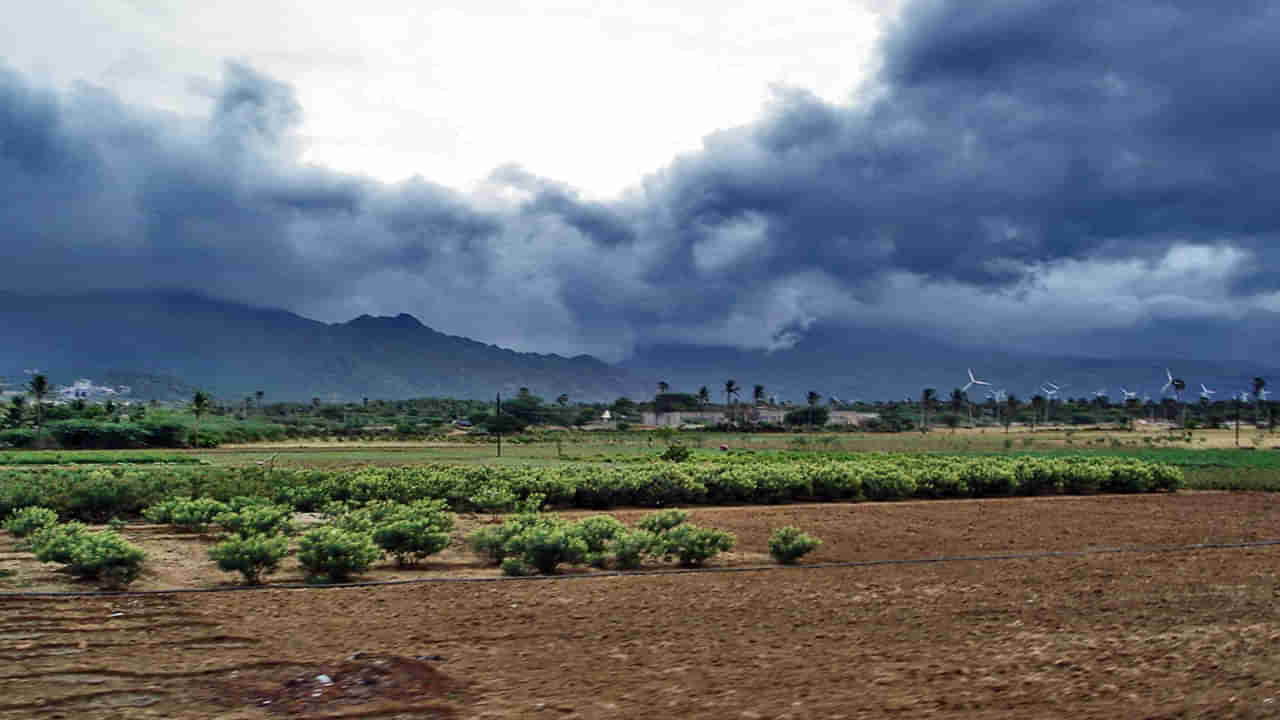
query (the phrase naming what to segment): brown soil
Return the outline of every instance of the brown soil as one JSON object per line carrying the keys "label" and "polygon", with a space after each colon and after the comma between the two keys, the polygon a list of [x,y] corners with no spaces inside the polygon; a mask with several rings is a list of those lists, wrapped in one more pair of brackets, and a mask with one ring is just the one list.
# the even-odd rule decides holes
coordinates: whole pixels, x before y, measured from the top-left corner
{"label": "brown soil", "polygon": [[[1280,714],[1279,547],[903,565],[506,582],[65,599],[0,598],[0,717],[90,718],[433,717],[719,718],[1000,717],[1275,717]],[[813,560],[913,558],[983,552],[1233,541],[1280,537],[1280,499],[1266,494],[1193,494],[1160,496],[709,509],[695,511],[694,521],[738,532],[741,551],[726,563],[761,562],[769,528],[794,523],[827,541]]]}

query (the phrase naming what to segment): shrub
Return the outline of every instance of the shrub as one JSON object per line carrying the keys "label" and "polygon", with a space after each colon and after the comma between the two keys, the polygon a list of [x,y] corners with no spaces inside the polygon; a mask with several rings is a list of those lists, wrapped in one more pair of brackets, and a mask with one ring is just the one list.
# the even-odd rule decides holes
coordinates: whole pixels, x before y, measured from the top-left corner
{"label": "shrub", "polygon": [[774,531],[769,540],[769,549],[772,556],[781,564],[794,564],[801,557],[811,552],[821,545],[822,540],[802,532],[796,527],[787,526]]}
{"label": "shrub", "polygon": [[544,574],[553,574],[560,564],[576,564],[582,562],[588,551],[586,542],[569,528],[563,525],[537,524],[527,528],[509,540],[507,544],[507,554],[520,557],[524,564],[531,566]]}
{"label": "shrub", "polygon": [[559,519],[535,513],[522,513],[496,527],[492,526],[476,530],[468,537],[467,541],[474,553],[486,556],[494,564],[501,564],[506,557],[518,553],[509,548],[510,541],[525,530],[538,525],[554,525],[559,523]]}
{"label": "shrub", "polygon": [[683,524],[673,528],[660,536],[663,554],[669,557],[675,556],[683,567],[697,567],[721,552],[731,551],[735,543],[734,535],[725,531],[708,528],[700,528],[694,525]]}
{"label": "shrub", "polygon": [[180,500],[173,505],[170,510],[170,523],[180,530],[191,532],[203,532],[214,520],[217,515],[227,512],[228,508],[224,503],[208,498],[199,498],[190,500]]}
{"label": "shrub", "polygon": [[41,562],[55,562],[65,564],[70,563],[73,550],[88,533],[86,526],[81,523],[73,521],[67,523],[50,526],[37,531],[33,534],[30,545],[37,559]]}
{"label": "shrub", "polygon": [[689,512],[677,509],[669,509],[656,512],[641,518],[637,523],[637,528],[657,534],[664,533],[686,522],[689,517]]}
{"label": "shrub", "polygon": [[36,506],[30,506],[16,511],[5,520],[4,527],[11,535],[17,538],[24,538],[42,529],[55,525],[58,519],[56,511]]}
{"label": "shrub", "polygon": [[607,546],[607,551],[614,556],[616,568],[623,570],[633,570],[640,567],[644,558],[654,554],[655,549],[660,550],[661,544],[656,534],[643,530],[625,530],[612,538]]}
{"label": "shrub", "polygon": [[129,584],[140,575],[145,553],[139,548],[129,543],[112,530],[82,535],[72,548],[67,569],[77,577],[96,580],[105,588],[120,588]]}
{"label": "shrub", "polygon": [[504,575],[516,577],[521,577],[535,574],[535,570],[526,565],[521,558],[515,557],[507,557],[501,563],[500,567]]}
{"label": "shrub", "polygon": [[305,570],[308,581],[344,582],[353,575],[366,571],[381,553],[368,535],[335,527],[321,527],[309,531],[301,537],[298,554],[298,561]]}
{"label": "shrub", "polygon": [[221,570],[228,572],[241,572],[247,585],[256,585],[261,583],[261,577],[277,570],[282,559],[288,552],[288,539],[282,536],[252,535],[233,537],[217,544],[209,552],[210,558],[216,562]]}
{"label": "shrub", "polygon": [[71,486],[67,499],[66,515],[89,522],[103,522],[111,516],[137,513],[144,504],[138,476],[132,475],[117,476],[108,470],[96,470],[90,472]]}
{"label": "shrub", "polygon": [[221,512],[214,516],[213,521],[228,531],[243,538],[248,538],[257,535],[291,535],[294,530],[292,522],[292,507],[277,505],[248,505],[237,511]]}
{"label": "shrub", "polygon": [[398,520],[376,527],[373,532],[373,541],[384,551],[394,556],[399,566],[413,565],[423,558],[441,551],[449,545],[450,537],[448,533],[437,531],[435,526],[429,519],[418,518]]}
{"label": "shrub", "polygon": [[580,520],[573,526],[573,530],[586,544],[589,553],[600,553],[604,551],[608,542],[625,530],[625,526],[611,515],[594,515]]}
{"label": "shrub", "polygon": [[659,457],[661,460],[679,463],[688,460],[692,455],[691,451],[688,447],[678,444],[671,444]]}

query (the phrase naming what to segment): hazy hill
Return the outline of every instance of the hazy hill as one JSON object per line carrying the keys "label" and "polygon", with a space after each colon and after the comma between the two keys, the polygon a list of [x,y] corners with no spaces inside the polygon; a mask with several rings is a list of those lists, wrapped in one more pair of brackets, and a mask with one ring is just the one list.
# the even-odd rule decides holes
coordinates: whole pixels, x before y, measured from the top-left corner
{"label": "hazy hill", "polygon": [[[801,401],[809,390],[850,400],[902,399],[930,386],[943,396],[966,382],[965,368],[1026,400],[1047,379],[1067,386],[1070,397],[1084,397],[1103,387],[1118,401],[1120,385],[1158,398],[1166,364],[1187,381],[1194,400],[1202,382],[1219,391],[1218,400],[1245,388],[1254,375],[1266,376],[1280,393],[1280,371],[1269,365],[1280,326],[1272,317],[1252,319],[1257,332],[1241,333],[1233,326],[1197,330],[1199,341],[1179,343],[1177,328],[1152,339],[1141,335],[1099,338],[1095,346],[1119,357],[1100,358],[1054,354],[1054,347],[1034,352],[955,346],[906,330],[878,330],[814,327],[794,348],[773,352],[682,345],[644,346],[622,365],[612,366],[590,356],[567,357],[520,352],[437,332],[405,313],[394,317],[362,316],[345,323],[327,324],[286,312],[174,293],[115,292],[69,297],[0,296],[0,375],[21,378],[22,369],[38,367],[60,384],[81,376],[150,388],[162,399],[188,395],[191,387],[209,388],[227,402],[263,389],[269,400],[348,400],[432,396],[485,399],[526,386],[549,400],[565,392],[575,401],[650,398],[659,379],[669,383],[674,391],[694,392],[706,384],[716,402],[723,401],[723,381],[735,378],[747,400],[756,382],[781,399]],[[1206,360],[1178,350],[1188,348],[1221,355],[1223,360]],[[981,401],[983,390],[976,387],[971,397]]]}
{"label": "hazy hill", "polygon": [[59,384],[83,375],[96,378],[145,374],[178,378],[189,385],[207,388],[226,399],[264,389],[270,400],[357,400],[362,397],[398,398],[434,395],[485,399],[500,391],[511,394],[523,385],[549,399],[563,392],[576,400],[611,399],[647,386],[624,371],[589,356],[567,357],[519,352],[437,332],[404,313],[395,317],[361,316],[347,323],[327,324],[286,312],[174,293],[115,292],[69,297],[0,296],[0,373],[13,377],[26,368],[38,367]]}

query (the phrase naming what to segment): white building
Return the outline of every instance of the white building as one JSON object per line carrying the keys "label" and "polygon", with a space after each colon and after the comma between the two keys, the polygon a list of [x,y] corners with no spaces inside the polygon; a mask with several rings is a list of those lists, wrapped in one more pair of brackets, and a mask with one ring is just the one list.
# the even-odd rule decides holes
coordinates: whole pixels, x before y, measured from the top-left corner
{"label": "white building", "polygon": [[91,380],[82,378],[75,381],[72,385],[60,387],[56,391],[56,400],[63,402],[73,402],[78,400],[86,402],[103,402],[116,399],[130,391],[128,387],[113,388],[108,386],[95,385]]}

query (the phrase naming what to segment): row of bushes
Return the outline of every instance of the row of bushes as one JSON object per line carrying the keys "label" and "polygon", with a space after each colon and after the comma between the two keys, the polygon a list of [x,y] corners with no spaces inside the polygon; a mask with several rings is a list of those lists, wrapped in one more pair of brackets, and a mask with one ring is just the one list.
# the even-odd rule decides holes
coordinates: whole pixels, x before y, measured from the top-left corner
{"label": "row of bushes", "polygon": [[83,524],[75,521],[59,524],[56,511],[40,507],[27,507],[16,512],[5,521],[5,528],[42,562],[55,562],[63,565],[63,569],[75,577],[98,582],[103,588],[116,589],[126,586],[139,576],[146,555],[142,550],[126,541],[113,529],[92,532]]}
{"label": "row of bushes", "polygon": [[1020,494],[1172,491],[1183,483],[1180,468],[1134,459],[1111,457],[965,457],[934,455],[869,454],[845,460],[793,458],[786,462],[750,462],[731,459],[678,463],[653,462],[627,465],[571,464],[549,467],[431,465],[350,470],[185,467],[16,469],[0,471],[0,516],[31,504],[54,508],[62,517],[91,521],[137,516],[143,508],[173,497],[208,498],[225,501],[237,496],[261,497],[303,511],[317,511],[332,502],[366,503],[381,500],[405,504],[421,500],[441,500],[454,510],[510,512],[531,496],[541,496],[550,506],[601,509],[620,506],[658,507],[697,504],[781,503],[796,500],[895,500],[913,498],[998,496]]}
{"label": "row of bushes", "polygon": [[31,451],[27,452],[0,452],[0,466],[37,465],[142,465],[163,463],[198,464],[202,462],[199,458],[188,454],[145,452],[126,452],[105,454],[97,451],[83,452],[64,452]]}

